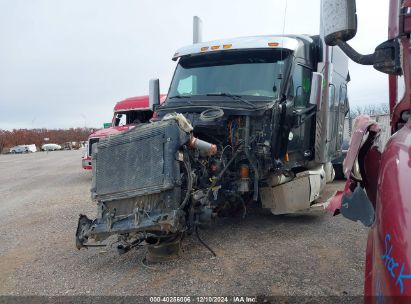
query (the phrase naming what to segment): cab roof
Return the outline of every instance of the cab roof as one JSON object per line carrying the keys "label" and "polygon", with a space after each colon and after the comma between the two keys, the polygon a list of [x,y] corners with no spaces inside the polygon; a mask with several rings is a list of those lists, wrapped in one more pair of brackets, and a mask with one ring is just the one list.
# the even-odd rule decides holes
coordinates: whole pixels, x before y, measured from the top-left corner
{"label": "cab roof", "polygon": [[296,50],[299,44],[299,40],[303,40],[306,42],[312,42],[312,40],[309,36],[301,35],[264,35],[260,36],[253,36],[234,38],[203,42],[188,46],[183,47],[177,50],[172,59],[176,60],[180,57],[188,55],[220,51],[242,49],[261,49],[265,48],[270,49],[280,49],[280,48],[292,50]]}

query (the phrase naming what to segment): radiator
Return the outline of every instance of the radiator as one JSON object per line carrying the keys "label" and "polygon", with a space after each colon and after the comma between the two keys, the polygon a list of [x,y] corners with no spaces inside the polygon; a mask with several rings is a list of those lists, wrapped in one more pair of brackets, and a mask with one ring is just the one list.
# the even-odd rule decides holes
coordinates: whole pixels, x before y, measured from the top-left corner
{"label": "radiator", "polygon": [[179,183],[180,175],[179,165],[176,156],[178,150],[188,139],[188,134],[181,130],[177,123],[173,120],[144,124],[122,133],[110,136],[101,140],[93,149],[92,165],[93,169],[92,186],[91,192],[94,199],[101,201],[108,201],[152,194],[172,189]]}

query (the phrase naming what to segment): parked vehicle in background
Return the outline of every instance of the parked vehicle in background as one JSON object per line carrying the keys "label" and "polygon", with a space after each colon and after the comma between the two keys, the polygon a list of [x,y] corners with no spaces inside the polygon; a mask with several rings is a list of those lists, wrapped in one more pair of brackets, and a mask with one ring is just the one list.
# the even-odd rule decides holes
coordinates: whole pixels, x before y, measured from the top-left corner
{"label": "parked vehicle in background", "polygon": [[41,148],[42,151],[52,151],[61,150],[62,148],[62,146],[57,144],[51,143],[47,144],[43,144]]}
{"label": "parked vehicle in background", "polygon": [[9,153],[15,154],[20,153],[29,153],[36,152],[37,150],[36,146],[33,144],[29,144],[31,145],[21,145],[15,146],[11,148],[10,149]]}
{"label": "parked vehicle in background", "polygon": [[[368,116],[359,116],[354,122],[352,139],[343,165],[344,173],[348,180],[344,192],[338,193],[331,201],[327,209],[335,214],[340,213],[348,219],[361,222],[370,228],[366,251],[364,294],[366,303],[410,303],[411,291],[411,182],[411,121],[410,117],[411,101],[411,45],[410,41],[411,27],[411,0],[390,0],[390,7],[388,33],[389,39],[378,46],[373,54],[360,55],[345,42],[354,37],[357,31],[355,4],[355,0],[323,0],[322,10],[324,14],[323,22],[326,29],[326,42],[330,45],[338,45],[354,61],[360,64],[371,65],[379,71],[389,74],[389,99],[392,135],[382,151],[378,145],[378,138],[382,128]],[[358,162],[360,174],[354,174],[353,165]]]}
{"label": "parked vehicle in background", "polygon": [[72,141],[74,142],[65,142],[64,145],[64,149],[67,150],[76,150],[80,149],[81,145],[81,143],[80,142],[76,142]]}
{"label": "parked vehicle in background", "polygon": [[128,126],[124,126],[122,127],[112,127],[104,129],[101,129],[96,131],[91,134],[90,135],[86,144],[84,153],[82,157],[82,165],[83,169],[87,170],[91,170],[92,168],[92,148],[94,144],[99,142],[100,139],[108,136],[114,134],[121,132],[125,130],[128,130]]}
{"label": "parked vehicle in background", "polygon": [[[94,132],[89,136],[85,152],[82,158],[82,166],[84,170],[92,170],[92,153],[93,145],[98,142],[102,138],[128,130],[138,124],[148,122],[153,116],[153,112],[149,106],[149,96],[138,96],[134,97],[128,98],[117,103],[114,108],[114,113],[110,127],[101,129]],[[165,95],[161,95],[162,100],[165,100]]]}

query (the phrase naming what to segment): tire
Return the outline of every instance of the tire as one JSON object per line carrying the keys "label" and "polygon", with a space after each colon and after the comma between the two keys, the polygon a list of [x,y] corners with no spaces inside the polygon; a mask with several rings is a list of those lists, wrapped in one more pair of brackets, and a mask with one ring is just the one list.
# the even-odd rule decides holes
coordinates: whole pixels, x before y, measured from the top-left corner
{"label": "tire", "polygon": [[148,245],[146,258],[147,262],[152,263],[166,262],[178,258],[181,254],[181,250],[182,236],[180,233],[169,239],[163,240],[157,244],[153,245]]}
{"label": "tire", "polygon": [[341,180],[345,179],[344,173],[343,172],[343,168],[342,164],[337,164],[335,165],[334,166],[335,174],[335,178],[339,180]]}

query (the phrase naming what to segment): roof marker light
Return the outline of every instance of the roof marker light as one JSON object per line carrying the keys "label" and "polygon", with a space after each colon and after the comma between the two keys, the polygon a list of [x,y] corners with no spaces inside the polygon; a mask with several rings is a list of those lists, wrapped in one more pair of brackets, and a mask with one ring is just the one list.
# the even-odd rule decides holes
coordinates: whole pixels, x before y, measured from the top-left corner
{"label": "roof marker light", "polygon": [[272,47],[277,46],[279,46],[279,43],[277,42],[270,42],[269,41],[268,46]]}
{"label": "roof marker light", "polygon": [[201,47],[201,51],[203,52],[208,50],[209,49],[208,45],[207,47]]}
{"label": "roof marker light", "polygon": [[211,46],[212,51],[213,50],[216,50],[220,48],[220,46],[218,45],[214,45],[216,46]]}
{"label": "roof marker light", "polygon": [[224,44],[223,47],[224,49],[228,49],[232,47],[232,44]]}

